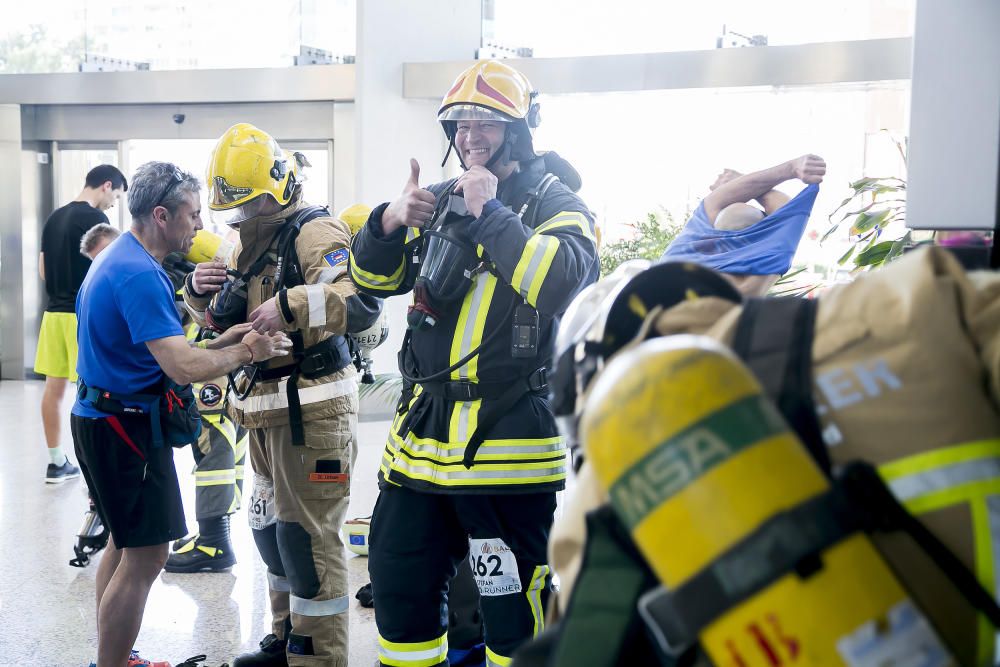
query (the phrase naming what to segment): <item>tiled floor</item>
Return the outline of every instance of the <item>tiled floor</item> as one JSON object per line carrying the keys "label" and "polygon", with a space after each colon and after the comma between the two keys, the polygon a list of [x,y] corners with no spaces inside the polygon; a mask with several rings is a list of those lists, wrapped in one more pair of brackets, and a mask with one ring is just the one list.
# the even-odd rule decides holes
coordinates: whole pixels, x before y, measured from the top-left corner
{"label": "tiled floor", "polygon": [[[94,584],[96,562],[81,570],[68,565],[87,503],[83,478],[52,486],[43,483],[47,460],[39,414],[42,383],[4,381],[0,383],[0,653],[0,667],[84,667],[95,657]],[[147,657],[177,663],[195,654],[208,654],[207,666],[214,667],[255,646],[270,628],[264,565],[257,555],[242,511],[233,520],[233,542],[239,562],[229,573],[189,575],[163,573],[152,587],[137,646]],[[388,423],[361,423],[359,453],[348,517],[369,515],[377,494],[375,475]],[[361,607],[352,598],[349,664],[368,667],[376,661],[376,635],[373,611]],[[191,451],[183,448],[174,453],[189,521],[193,529],[194,490]],[[368,580],[366,559],[347,553],[351,595]],[[62,446],[73,452],[66,419]]]}

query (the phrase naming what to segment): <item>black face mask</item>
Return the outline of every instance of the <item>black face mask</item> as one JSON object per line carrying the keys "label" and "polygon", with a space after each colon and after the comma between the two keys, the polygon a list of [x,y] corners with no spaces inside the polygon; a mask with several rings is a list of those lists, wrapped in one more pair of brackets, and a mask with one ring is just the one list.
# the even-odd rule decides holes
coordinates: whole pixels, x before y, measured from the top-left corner
{"label": "black face mask", "polygon": [[450,195],[445,205],[436,216],[432,229],[424,233],[424,247],[420,273],[414,284],[415,302],[408,315],[408,322],[411,328],[425,329],[433,326],[440,317],[440,312],[464,297],[471,285],[473,272],[479,263],[474,246],[466,232],[467,226],[476,219],[467,210],[464,199],[457,195]]}
{"label": "black face mask", "polygon": [[222,289],[205,313],[205,319],[208,326],[221,333],[234,326],[245,322],[247,317],[247,283],[241,274],[237,277],[226,281]]}

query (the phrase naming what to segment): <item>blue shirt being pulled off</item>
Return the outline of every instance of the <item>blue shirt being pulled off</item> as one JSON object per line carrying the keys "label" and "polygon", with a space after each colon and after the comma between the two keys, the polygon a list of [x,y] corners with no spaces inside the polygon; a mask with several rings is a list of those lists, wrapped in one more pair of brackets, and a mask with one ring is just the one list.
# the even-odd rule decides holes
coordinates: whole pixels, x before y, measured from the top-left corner
{"label": "blue shirt being pulled off", "polygon": [[[79,291],[76,302],[79,348],[77,370],[81,381],[90,386],[118,393],[138,393],[163,379],[163,372],[146,346],[147,341],[184,334],[175,306],[171,282],[159,263],[146,250],[131,232],[126,232],[99,255],[90,268]],[[73,414],[84,417],[103,417],[107,414],[97,410],[89,402],[78,399],[71,410]]]}

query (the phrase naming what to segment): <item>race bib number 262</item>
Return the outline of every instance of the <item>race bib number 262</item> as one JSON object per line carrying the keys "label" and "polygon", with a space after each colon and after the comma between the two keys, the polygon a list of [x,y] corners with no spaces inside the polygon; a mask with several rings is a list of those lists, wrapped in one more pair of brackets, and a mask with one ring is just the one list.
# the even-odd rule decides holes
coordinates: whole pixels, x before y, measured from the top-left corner
{"label": "race bib number 262", "polygon": [[501,538],[491,539],[470,539],[470,566],[481,596],[499,596],[521,592],[522,588],[515,557],[513,553]]}

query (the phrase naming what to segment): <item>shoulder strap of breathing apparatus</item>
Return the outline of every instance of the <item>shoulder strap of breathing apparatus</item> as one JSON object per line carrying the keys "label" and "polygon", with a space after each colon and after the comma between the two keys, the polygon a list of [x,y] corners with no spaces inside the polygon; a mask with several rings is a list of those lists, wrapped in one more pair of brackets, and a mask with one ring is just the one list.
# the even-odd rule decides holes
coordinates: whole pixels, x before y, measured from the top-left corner
{"label": "shoulder strap of breathing apparatus", "polygon": [[[502,327],[497,327],[485,337],[479,346],[457,362],[442,370],[423,377],[412,377],[406,373],[404,361],[410,344],[411,329],[407,329],[399,355],[401,374],[408,384],[401,406],[408,404],[407,391],[412,392],[413,385],[420,384],[424,390],[422,395],[435,396],[449,400],[488,400],[480,411],[476,428],[469,438],[463,457],[463,463],[466,468],[472,468],[475,457],[487,434],[501,417],[508,412],[525,393],[540,393],[547,390],[547,373],[544,367],[537,368],[513,383],[473,383],[447,380],[451,373],[475,358],[485,346],[495,340],[502,331]],[[523,224],[531,228],[536,228],[542,201],[550,188],[559,178],[550,173],[545,173],[531,190],[517,212]],[[404,437],[414,416],[419,412],[415,404],[399,429]],[[508,320],[520,304],[513,300],[503,319]],[[448,188],[438,201],[444,200],[451,194],[452,188]],[[498,281],[510,285],[498,275]]]}
{"label": "shoulder strap of breathing apparatus", "polygon": [[[244,368],[229,374],[230,390],[242,399],[247,398],[258,381],[265,381],[289,377],[286,387],[290,424],[293,445],[299,446],[304,445],[304,431],[301,406],[297,383],[299,377],[316,378],[338,371],[350,364],[352,359],[347,341],[344,336],[333,336],[309,348],[304,347],[302,332],[296,331],[287,333],[293,344],[292,355],[295,363],[272,369],[264,369],[255,363],[247,373]],[[321,206],[308,206],[300,209],[288,220],[279,233],[276,244],[277,256],[274,284],[276,293],[284,289],[304,284],[304,276],[295,247],[295,243],[303,225],[316,218],[330,216],[329,208]],[[246,278],[263,270],[268,262],[267,252],[247,271]],[[243,391],[236,391],[236,373],[244,371],[247,381]]]}

